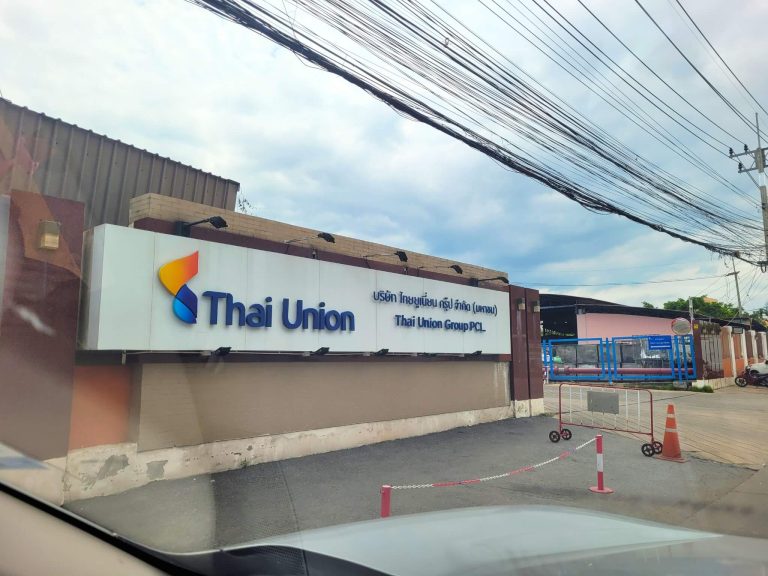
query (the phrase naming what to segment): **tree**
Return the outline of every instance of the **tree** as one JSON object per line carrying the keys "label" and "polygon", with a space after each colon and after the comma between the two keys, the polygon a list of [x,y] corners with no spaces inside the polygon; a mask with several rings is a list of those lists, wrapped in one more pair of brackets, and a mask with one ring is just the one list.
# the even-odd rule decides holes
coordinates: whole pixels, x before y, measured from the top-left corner
{"label": "tree", "polygon": [[648,309],[654,309],[657,307],[651,303],[646,301],[642,301],[642,307]]}
{"label": "tree", "polygon": [[768,326],[768,302],[766,305],[753,311],[750,315],[750,317],[765,326]]}
{"label": "tree", "polygon": [[[713,301],[706,301],[704,296],[695,296],[691,298],[695,315],[730,320],[739,315],[737,309],[732,304]],[[676,300],[665,302],[662,308],[669,310],[687,311],[689,306],[689,298],[681,298]]]}
{"label": "tree", "polygon": [[243,195],[238,195],[236,199],[236,211],[244,214],[252,216],[256,214],[256,209],[254,205]]}

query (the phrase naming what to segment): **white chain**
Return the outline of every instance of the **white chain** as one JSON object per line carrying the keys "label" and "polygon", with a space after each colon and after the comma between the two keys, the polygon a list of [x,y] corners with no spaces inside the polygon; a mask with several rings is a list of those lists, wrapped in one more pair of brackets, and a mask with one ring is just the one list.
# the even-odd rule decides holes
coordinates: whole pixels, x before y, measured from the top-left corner
{"label": "white chain", "polygon": [[454,482],[447,482],[391,486],[391,490],[416,489],[465,485],[485,482],[499,479],[539,468],[546,465],[566,458],[575,452],[595,442],[595,437],[570,450],[548,460],[512,471],[486,477],[469,480]]}

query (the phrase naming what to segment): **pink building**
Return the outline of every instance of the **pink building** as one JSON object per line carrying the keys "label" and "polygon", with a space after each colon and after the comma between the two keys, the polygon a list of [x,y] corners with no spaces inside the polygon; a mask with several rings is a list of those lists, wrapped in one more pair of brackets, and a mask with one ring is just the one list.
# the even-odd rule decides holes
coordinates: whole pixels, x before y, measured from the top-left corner
{"label": "pink building", "polygon": [[634,315],[592,312],[587,312],[576,315],[577,334],[579,338],[606,338],[642,335],[674,335],[671,326],[672,319],[665,317],[639,316]]}

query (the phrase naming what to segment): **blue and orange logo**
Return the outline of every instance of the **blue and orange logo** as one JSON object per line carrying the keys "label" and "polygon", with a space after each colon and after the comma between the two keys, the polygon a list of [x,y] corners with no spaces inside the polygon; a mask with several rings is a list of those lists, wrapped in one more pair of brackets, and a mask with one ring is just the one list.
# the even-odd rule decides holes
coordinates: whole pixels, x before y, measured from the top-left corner
{"label": "blue and orange logo", "polygon": [[197,320],[197,296],[187,287],[187,282],[198,274],[198,251],[189,255],[172,261],[160,267],[158,274],[161,284],[174,296],[173,305],[173,312],[182,321],[189,324],[195,324]]}

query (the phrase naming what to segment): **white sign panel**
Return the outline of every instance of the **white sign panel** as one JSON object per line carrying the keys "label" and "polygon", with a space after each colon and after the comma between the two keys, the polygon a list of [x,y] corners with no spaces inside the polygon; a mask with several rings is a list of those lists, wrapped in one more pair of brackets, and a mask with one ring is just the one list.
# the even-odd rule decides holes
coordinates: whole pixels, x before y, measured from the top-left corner
{"label": "white sign panel", "polygon": [[508,354],[510,350],[508,293],[499,291],[466,286],[398,274],[104,224],[94,229],[89,245],[89,273],[86,279],[86,304],[83,311],[81,345],[84,350],[201,351],[229,347],[237,351],[312,351],[325,346],[332,352],[373,352],[385,348],[394,353],[459,353]]}

